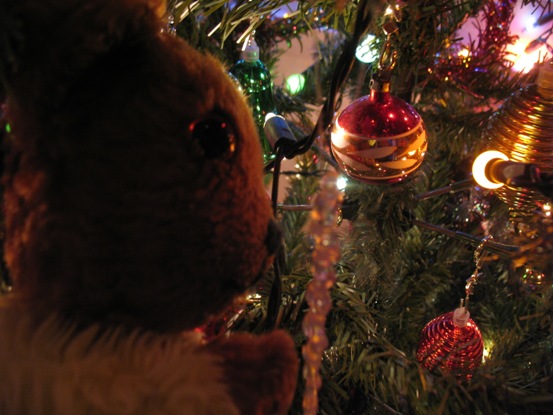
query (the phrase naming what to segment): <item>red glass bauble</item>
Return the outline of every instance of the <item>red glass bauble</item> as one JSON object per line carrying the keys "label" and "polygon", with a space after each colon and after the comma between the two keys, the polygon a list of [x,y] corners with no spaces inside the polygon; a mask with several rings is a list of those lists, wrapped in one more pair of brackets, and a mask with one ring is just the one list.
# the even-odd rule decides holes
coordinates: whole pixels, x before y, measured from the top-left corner
{"label": "red glass bauble", "polygon": [[387,184],[394,183],[404,180],[420,166],[423,161],[427,146],[427,135],[423,120],[416,110],[406,102],[392,95],[388,92],[372,89],[369,95],[356,100],[343,110],[336,119],[331,136],[332,151],[340,167],[349,176],[360,181],[373,184]]}
{"label": "red glass bauble", "polygon": [[421,365],[430,370],[440,367],[443,371],[451,373],[460,380],[470,380],[474,371],[482,362],[483,350],[483,343],[480,331],[468,313],[464,308],[458,308],[454,312],[450,312],[435,318],[426,325],[421,334],[417,354],[417,359]]}

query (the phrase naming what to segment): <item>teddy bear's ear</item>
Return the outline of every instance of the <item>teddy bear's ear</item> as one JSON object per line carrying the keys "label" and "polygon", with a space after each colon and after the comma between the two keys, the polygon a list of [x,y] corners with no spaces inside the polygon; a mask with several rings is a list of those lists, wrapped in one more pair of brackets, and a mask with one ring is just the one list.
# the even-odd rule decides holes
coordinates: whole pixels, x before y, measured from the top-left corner
{"label": "teddy bear's ear", "polygon": [[[75,79],[79,79],[86,70],[105,54],[122,45],[131,47],[161,31],[161,19],[151,18],[155,14],[162,15],[165,10],[165,0],[130,0],[118,1],[102,0],[93,2],[81,1],[40,0],[1,0],[0,6],[0,81],[9,95],[17,98],[22,95],[32,93],[33,97],[27,101],[56,108],[62,102],[66,93],[70,90]],[[37,102],[36,97],[44,97],[45,102]],[[137,36],[141,38],[133,40]]]}

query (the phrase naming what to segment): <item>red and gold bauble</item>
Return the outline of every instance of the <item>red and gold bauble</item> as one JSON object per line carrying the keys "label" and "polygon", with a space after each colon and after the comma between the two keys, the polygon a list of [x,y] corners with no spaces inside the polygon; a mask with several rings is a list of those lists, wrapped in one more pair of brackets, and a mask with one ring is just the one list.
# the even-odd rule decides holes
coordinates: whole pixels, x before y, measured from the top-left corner
{"label": "red and gold bauble", "polygon": [[343,110],[336,119],[331,136],[332,152],[341,169],[350,177],[363,182],[373,184],[389,184],[403,181],[418,168],[423,161],[427,147],[427,135],[423,120],[416,110],[409,104],[401,99],[390,94],[388,84],[374,83],[369,95],[356,100]]}
{"label": "red and gold bauble", "polygon": [[421,334],[417,354],[417,361],[428,370],[433,370],[439,367],[442,371],[450,373],[460,380],[470,380],[476,368],[481,364],[484,348],[480,331],[464,307],[460,307],[455,310],[435,318],[426,325]]}

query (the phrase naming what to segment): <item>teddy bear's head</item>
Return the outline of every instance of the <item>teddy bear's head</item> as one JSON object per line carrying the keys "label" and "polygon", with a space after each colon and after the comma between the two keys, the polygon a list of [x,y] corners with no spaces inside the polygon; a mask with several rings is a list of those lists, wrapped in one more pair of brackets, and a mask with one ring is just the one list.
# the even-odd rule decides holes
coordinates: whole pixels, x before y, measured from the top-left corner
{"label": "teddy bear's head", "polygon": [[257,279],[268,265],[279,239],[262,181],[262,166],[257,134],[246,103],[220,64],[164,30],[160,20],[147,0],[47,1],[8,0],[0,6],[0,12],[12,17],[12,34],[3,46],[6,59],[0,68],[6,96],[6,120],[12,128],[4,143],[8,155],[4,176],[6,262],[15,285],[13,297],[36,309],[36,315],[58,313],[87,322],[98,321],[131,325],[159,331],[172,331],[195,327],[211,314],[220,311]]}

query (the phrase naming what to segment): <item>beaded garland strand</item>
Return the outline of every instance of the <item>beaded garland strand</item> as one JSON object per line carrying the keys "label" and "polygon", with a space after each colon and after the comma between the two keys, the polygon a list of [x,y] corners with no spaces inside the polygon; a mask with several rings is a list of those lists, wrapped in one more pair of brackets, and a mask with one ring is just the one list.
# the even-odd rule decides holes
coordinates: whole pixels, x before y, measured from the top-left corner
{"label": "beaded garland strand", "polygon": [[313,280],[309,283],[306,293],[306,299],[309,309],[302,323],[303,332],[309,339],[302,349],[304,364],[303,373],[306,383],[303,405],[304,415],[316,415],[318,407],[318,391],[323,383],[320,374],[321,361],[323,353],[328,345],[328,339],[325,332],[326,317],[332,307],[330,291],[336,280],[336,275],[334,267],[340,255],[337,221],[343,195],[337,188],[336,183],[338,176],[337,172],[329,172],[321,179],[320,190],[314,201],[307,229],[313,239],[314,249],[312,253],[312,264]]}

